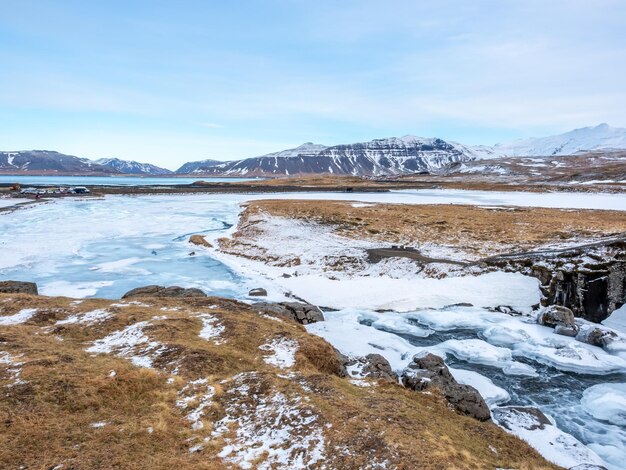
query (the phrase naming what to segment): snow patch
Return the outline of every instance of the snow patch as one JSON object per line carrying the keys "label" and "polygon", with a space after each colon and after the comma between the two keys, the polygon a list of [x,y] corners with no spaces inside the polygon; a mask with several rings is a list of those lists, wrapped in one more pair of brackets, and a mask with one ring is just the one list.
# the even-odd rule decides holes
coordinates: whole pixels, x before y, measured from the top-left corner
{"label": "snow patch", "polygon": [[201,314],[197,316],[202,320],[202,327],[199,334],[200,337],[206,340],[209,340],[213,342],[218,345],[224,343],[225,340],[220,336],[225,332],[225,328],[214,315],[206,314]]}
{"label": "snow patch", "polygon": [[270,352],[271,354],[263,357],[264,362],[268,364],[283,369],[291,368],[295,363],[295,357],[298,347],[297,341],[287,338],[282,337],[274,339],[270,342],[259,347],[261,350]]}
{"label": "snow patch", "polygon": [[112,317],[113,315],[105,309],[97,309],[92,311],[80,313],[75,315],[72,315],[62,320],[57,321],[55,325],[76,324],[91,324],[100,323],[105,321]]}
{"label": "snow patch", "polygon": [[[113,353],[118,356],[130,359],[133,364],[140,367],[152,367],[153,358],[157,356],[165,350],[165,346],[158,342],[152,341],[145,335],[143,331],[152,322],[148,321],[140,321],[123,329],[112,333],[104,338],[95,341],[86,351],[93,353]],[[155,317],[151,320],[159,320],[166,317]]]}
{"label": "snow patch", "polygon": [[0,326],[8,326],[20,324],[24,323],[31,319],[36,313],[39,310],[35,308],[30,308],[28,309],[22,309],[17,313],[13,315],[0,317]]}

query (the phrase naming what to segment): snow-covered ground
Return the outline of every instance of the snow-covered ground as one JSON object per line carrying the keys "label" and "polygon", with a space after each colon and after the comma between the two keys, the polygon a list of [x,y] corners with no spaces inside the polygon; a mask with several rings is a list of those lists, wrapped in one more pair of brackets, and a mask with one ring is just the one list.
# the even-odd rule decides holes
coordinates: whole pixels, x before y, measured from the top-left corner
{"label": "snow-covered ground", "polygon": [[[520,275],[500,273],[431,279],[416,276],[406,261],[390,264],[376,272],[367,267],[342,275],[322,271],[318,258],[357,254],[350,250],[364,247],[324,232],[316,235],[278,220],[274,247],[282,258],[300,254],[302,264],[292,267],[269,265],[188,244],[190,234],[204,234],[211,243],[234,232],[241,203],[251,199],[328,199],[353,200],[360,204],[378,203],[419,204],[473,204],[483,206],[524,206],[626,210],[626,195],[510,193],[467,191],[404,191],[366,194],[329,193],[261,195],[111,196],[103,199],[61,200],[12,213],[0,213],[0,278],[36,281],[45,295],[106,296],[117,298],[133,287],[150,284],[177,285],[200,288],[209,293],[244,299],[251,287],[266,287],[272,300],[283,300],[285,291],[339,311],[325,313],[327,321],[308,325],[308,330],[323,337],[348,356],[380,353],[400,372],[417,352],[429,351],[444,356],[457,380],[477,387],[492,408],[506,404],[536,406],[553,418],[556,423],[543,434],[522,435],[553,461],[565,465],[597,462],[600,456],[608,468],[617,469],[626,458],[626,431],[623,421],[623,384],[626,380],[626,362],[618,350],[608,351],[553,333],[552,329],[538,325],[529,315],[512,316],[492,309],[505,304],[526,315],[539,300],[537,280]],[[131,359],[139,365],[148,365],[160,345],[147,337],[139,323],[94,342],[87,350],[92,353],[111,352]],[[259,353],[278,367],[291,367],[296,346],[274,339]],[[210,341],[221,341],[219,320],[203,313],[201,336]],[[243,442],[250,436],[238,436],[223,455],[234,463],[245,461]],[[615,329],[623,327],[623,308],[620,314],[604,323]],[[30,312],[20,312],[20,317],[9,321],[28,321]],[[90,313],[100,320],[106,320],[106,311]],[[209,403],[211,391],[204,391],[205,402]],[[548,453],[544,442],[553,442]]]}
{"label": "snow-covered ground", "polygon": [[31,201],[31,200],[24,198],[14,198],[0,197],[0,209],[3,208],[15,206],[15,205]]}

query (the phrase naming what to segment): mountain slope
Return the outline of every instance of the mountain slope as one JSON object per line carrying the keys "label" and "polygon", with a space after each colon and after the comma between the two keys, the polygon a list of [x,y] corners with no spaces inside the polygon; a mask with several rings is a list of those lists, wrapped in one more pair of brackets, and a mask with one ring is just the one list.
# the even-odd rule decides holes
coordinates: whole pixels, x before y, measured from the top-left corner
{"label": "mountain slope", "polygon": [[37,150],[30,151],[0,152],[0,172],[13,172],[22,173],[27,172],[34,173],[38,172],[41,173],[48,172],[70,174],[101,173],[120,173],[116,170],[99,164],[88,159],[64,154],[55,151]]}
{"label": "mountain slope", "polygon": [[506,143],[498,144],[493,147],[496,152],[509,156],[536,156],[569,155],[584,151],[607,150],[613,150],[626,149],[626,128],[613,127],[605,123],[596,126],[577,129],[563,134],[540,138],[521,139]]}
{"label": "mountain slope", "polygon": [[134,161],[128,161],[115,158],[102,158],[94,161],[98,164],[105,166],[125,174],[152,175],[164,175],[173,173],[172,171],[158,166],[146,163],[141,163]]}
{"label": "mountain slope", "polygon": [[481,156],[485,149],[469,147],[435,138],[424,138],[412,136],[405,136],[401,138],[378,139],[367,142],[328,147],[307,143],[299,147],[258,157],[212,165],[196,172],[205,174],[237,176],[262,176],[327,173],[331,174],[368,176],[379,175],[389,175],[429,171],[455,162],[472,160]]}
{"label": "mountain slope", "polygon": [[174,172],[178,174],[183,174],[204,173],[208,168],[213,166],[224,162],[217,160],[207,159],[205,160],[188,162],[184,164],[178,169]]}

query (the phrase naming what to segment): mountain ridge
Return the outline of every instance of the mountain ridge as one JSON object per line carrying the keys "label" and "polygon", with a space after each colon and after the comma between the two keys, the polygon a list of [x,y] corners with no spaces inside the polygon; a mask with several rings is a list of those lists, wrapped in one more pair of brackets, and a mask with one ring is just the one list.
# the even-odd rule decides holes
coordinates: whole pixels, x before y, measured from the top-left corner
{"label": "mountain ridge", "polygon": [[147,163],[142,163],[132,160],[124,160],[117,158],[103,158],[95,160],[96,163],[104,166],[115,169],[124,174],[158,175],[165,175],[175,173],[171,170]]}
{"label": "mountain ridge", "polygon": [[59,174],[123,174],[148,175],[247,176],[283,176],[309,174],[327,174],[361,176],[387,176],[434,171],[453,164],[476,160],[486,160],[505,157],[573,155],[582,152],[626,149],[626,128],[613,127],[603,123],[596,126],[580,128],[561,134],[546,137],[519,139],[493,145],[468,145],[435,137],[420,137],[412,135],[374,139],[369,141],[329,146],[308,142],[296,147],[258,156],[228,161],[209,159],[187,162],[174,171],[150,164],[116,158],[105,158],[94,160],[43,150],[0,152],[0,173],[16,172],[23,173],[48,172]]}

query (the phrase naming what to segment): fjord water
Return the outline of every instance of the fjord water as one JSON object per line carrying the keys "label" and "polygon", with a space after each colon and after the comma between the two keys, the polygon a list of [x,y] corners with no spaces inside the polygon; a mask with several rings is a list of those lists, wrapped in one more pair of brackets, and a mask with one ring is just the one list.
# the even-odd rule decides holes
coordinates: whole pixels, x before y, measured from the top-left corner
{"label": "fjord water", "polygon": [[[43,295],[91,296],[117,298],[134,287],[152,284],[197,287],[210,294],[243,299],[256,281],[214,258],[209,253],[188,243],[190,234],[208,234],[226,236],[237,221],[241,202],[256,198],[349,199],[368,202],[423,203],[459,203],[500,205],[521,203],[523,193],[513,194],[452,191],[448,192],[425,191],[381,194],[283,194],[271,196],[218,195],[110,196],[103,198],[70,198],[38,203],[9,213],[0,213],[0,280],[11,279],[37,282]],[[505,374],[501,367],[448,357],[449,364],[454,367],[480,373],[508,392],[512,399],[506,404],[535,405],[554,417],[560,429],[572,434],[600,454],[610,468],[617,468],[626,457],[626,428],[594,418],[580,405],[583,392],[593,385],[623,383],[626,379],[623,373],[600,375],[563,371],[529,358],[515,358],[537,370],[537,377]],[[480,339],[488,345],[494,342],[482,334],[484,327],[477,323],[474,327],[442,326],[429,331],[429,325],[413,322],[413,330],[386,330],[392,348],[393,338],[403,338],[416,347],[429,347],[453,339]],[[569,199],[559,196],[545,195],[527,199],[532,205],[566,207],[595,207],[604,203],[604,196],[578,195]],[[348,326],[346,336],[360,326],[376,332],[376,325],[355,321]],[[438,309],[435,316],[442,321],[452,310]],[[613,198],[613,205],[624,210],[623,199]],[[341,312],[327,314],[329,327],[334,327],[333,318]],[[369,334],[359,329],[359,334],[366,340]],[[364,313],[373,317],[378,314],[370,311]],[[479,315],[490,315],[489,312],[473,312]]]}
{"label": "fjord water", "polygon": [[240,182],[256,180],[260,178],[227,178],[196,176],[198,177],[169,177],[165,176],[161,177],[145,176],[66,176],[48,175],[44,176],[22,175],[0,175],[0,184],[4,183],[9,184],[18,183],[22,185],[43,185],[66,186],[130,186],[181,185],[193,183],[197,181],[212,182]]}

